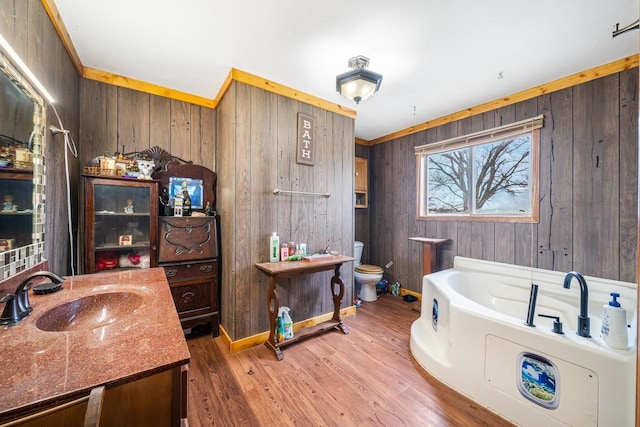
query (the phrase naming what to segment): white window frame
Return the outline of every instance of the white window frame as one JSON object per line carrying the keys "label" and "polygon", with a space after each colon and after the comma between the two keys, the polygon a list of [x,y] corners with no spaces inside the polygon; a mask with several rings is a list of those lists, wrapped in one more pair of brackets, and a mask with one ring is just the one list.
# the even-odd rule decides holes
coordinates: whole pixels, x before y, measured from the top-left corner
{"label": "white window frame", "polygon": [[[415,148],[417,177],[417,219],[422,220],[439,220],[534,223],[539,222],[539,156],[540,134],[539,130],[543,124],[543,115],[533,118],[495,128],[420,146]],[[428,197],[427,185],[428,157],[432,155],[485,145],[512,139],[525,134],[530,134],[529,172],[530,212],[502,214],[474,212],[473,206],[475,195],[473,191],[469,191],[470,205],[469,212],[459,213],[439,213],[429,212],[427,203]],[[469,186],[472,186],[471,179],[469,177]]]}

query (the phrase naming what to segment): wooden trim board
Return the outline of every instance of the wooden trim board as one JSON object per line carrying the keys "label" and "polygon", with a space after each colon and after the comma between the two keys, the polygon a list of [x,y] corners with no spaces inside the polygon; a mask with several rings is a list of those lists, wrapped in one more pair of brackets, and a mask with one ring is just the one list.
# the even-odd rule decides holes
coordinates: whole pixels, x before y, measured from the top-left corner
{"label": "wooden trim board", "polygon": [[639,54],[631,56],[556,80],[551,82],[518,92],[512,95],[475,106],[414,126],[368,141],[357,139],[356,143],[367,146],[371,146],[396,139],[439,126],[516,103],[573,86],[639,66]]}

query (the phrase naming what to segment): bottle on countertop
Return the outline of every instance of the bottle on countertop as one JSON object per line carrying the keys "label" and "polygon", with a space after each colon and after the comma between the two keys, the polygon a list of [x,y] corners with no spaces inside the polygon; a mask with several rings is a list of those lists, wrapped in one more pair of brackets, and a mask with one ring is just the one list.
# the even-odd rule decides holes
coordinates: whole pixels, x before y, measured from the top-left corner
{"label": "bottle on countertop", "polygon": [[280,250],[280,261],[287,261],[289,256],[289,252],[288,247],[286,243],[283,243]]}
{"label": "bottle on countertop", "polygon": [[620,297],[620,293],[612,292],[610,294],[612,298],[608,303],[603,305],[602,322],[601,332],[604,342],[610,347],[618,349],[624,349],[628,348],[628,336],[626,316],[626,311],[616,299]]}
{"label": "bottle on countertop", "polygon": [[270,262],[277,262],[280,260],[279,253],[280,244],[279,243],[279,238],[276,232],[274,231],[270,237],[269,250],[269,258]]}

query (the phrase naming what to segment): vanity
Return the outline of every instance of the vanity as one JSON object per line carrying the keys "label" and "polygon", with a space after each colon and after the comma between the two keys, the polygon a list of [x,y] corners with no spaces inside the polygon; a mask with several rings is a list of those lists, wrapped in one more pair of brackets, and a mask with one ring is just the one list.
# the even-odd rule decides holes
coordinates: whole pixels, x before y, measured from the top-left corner
{"label": "vanity", "polygon": [[87,398],[93,389],[106,386],[100,420],[102,426],[172,426],[187,425],[186,400],[190,355],[163,268],[152,268],[67,277],[60,292],[43,295],[28,294],[33,312],[16,325],[0,327],[0,338],[3,344],[3,363],[0,368],[0,424],[43,412],[47,417],[42,425],[74,425],[68,420],[84,415]]}

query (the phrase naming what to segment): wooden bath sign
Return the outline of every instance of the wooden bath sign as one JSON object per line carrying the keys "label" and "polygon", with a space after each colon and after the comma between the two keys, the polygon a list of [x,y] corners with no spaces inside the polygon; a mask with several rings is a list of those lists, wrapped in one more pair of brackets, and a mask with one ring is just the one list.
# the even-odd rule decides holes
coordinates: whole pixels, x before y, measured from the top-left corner
{"label": "wooden bath sign", "polygon": [[315,118],[303,113],[298,113],[297,154],[297,164],[314,165],[313,155],[315,128]]}

